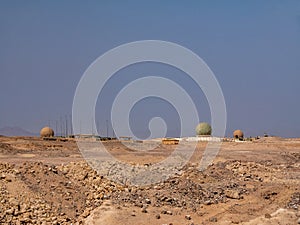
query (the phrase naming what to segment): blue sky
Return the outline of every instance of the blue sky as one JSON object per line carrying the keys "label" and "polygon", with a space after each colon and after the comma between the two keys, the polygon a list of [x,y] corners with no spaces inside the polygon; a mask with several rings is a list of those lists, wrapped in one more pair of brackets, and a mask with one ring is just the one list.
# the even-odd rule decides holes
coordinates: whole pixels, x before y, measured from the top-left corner
{"label": "blue sky", "polygon": [[[235,129],[242,129],[247,136],[261,135],[265,132],[272,135],[300,137],[300,106],[299,102],[300,92],[300,1],[273,1],[56,1],[0,1],[0,101],[1,105],[0,126],[19,126],[31,131],[36,132],[50,121],[52,126],[63,117],[71,115],[73,98],[77,84],[87,67],[102,54],[111,49],[127,42],[152,39],[174,42],[192,50],[204,60],[215,74],[223,91],[227,108],[227,136]],[[189,91],[198,109],[200,120],[209,122],[210,116],[208,104],[202,92],[182,72],[164,65],[147,63],[143,65],[130,66],[116,73],[103,92],[102,99],[98,99],[96,117],[102,135],[106,135],[106,121],[109,117],[110,107],[116,93],[127,83],[143,74],[151,72],[160,76],[171,77]],[[170,105],[160,99],[142,100],[132,111],[130,122],[136,135],[142,138],[149,134],[147,123],[151,117],[162,116],[168,125],[168,136],[178,136],[178,115]],[[187,135],[193,135],[194,128]]]}

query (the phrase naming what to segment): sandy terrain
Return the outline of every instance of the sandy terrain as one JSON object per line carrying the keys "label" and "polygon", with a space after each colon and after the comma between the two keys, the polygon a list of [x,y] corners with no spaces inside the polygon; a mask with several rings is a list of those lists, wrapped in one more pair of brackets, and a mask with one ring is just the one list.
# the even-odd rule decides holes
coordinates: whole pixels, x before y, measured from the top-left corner
{"label": "sandy terrain", "polygon": [[[287,225],[300,224],[300,139],[263,138],[252,142],[239,143],[233,142],[224,142],[218,155],[213,164],[204,171],[199,171],[198,163],[206,146],[205,142],[198,143],[197,148],[190,162],[176,175],[163,182],[146,186],[134,186],[117,183],[101,176],[89,166],[82,157],[74,140],[62,141],[44,141],[39,138],[21,137],[0,137],[0,224],[103,224],[107,225],[118,224],[136,224],[140,225],[153,224],[161,225],[166,224],[180,225],[213,224],[238,224],[249,225],[260,224],[267,225],[276,224]],[[163,160],[173,152],[175,146],[161,146],[150,152],[130,150],[117,141],[104,143],[111,154],[119,160],[135,165],[146,165]]]}

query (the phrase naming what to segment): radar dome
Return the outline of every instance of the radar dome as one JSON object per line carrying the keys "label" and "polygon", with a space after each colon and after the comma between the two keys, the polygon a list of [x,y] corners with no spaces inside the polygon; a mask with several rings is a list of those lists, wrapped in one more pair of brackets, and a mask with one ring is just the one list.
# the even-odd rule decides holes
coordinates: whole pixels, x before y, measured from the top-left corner
{"label": "radar dome", "polygon": [[199,123],[196,128],[195,131],[196,129],[196,134],[199,135],[211,135],[212,131],[212,130],[211,126],[207,123]]}
{"label": "radar dome", "polygon": [[53,129],[52,129],[49,127],[45,127],[41,129],[40,134],[41,137],[50,137],[54,136],[54,132]]}
{"label": "radar dome", "polygon": [[240,130],[235,130],[233,133],[233,137],[236,139],[243,139],[244,135],[244,133]]}

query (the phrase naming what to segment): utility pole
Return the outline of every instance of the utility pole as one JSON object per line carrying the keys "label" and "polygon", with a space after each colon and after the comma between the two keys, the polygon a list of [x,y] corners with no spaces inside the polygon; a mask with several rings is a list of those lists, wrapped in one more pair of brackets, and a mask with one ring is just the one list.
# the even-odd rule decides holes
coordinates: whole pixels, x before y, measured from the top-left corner
{"label": "utility pole", "polygon": [[108,120],[106,120],[106,137],[108,137]]}
{"label": "utility pole", "polygon": [[62,116],[60,116],[60,127],[61,129],[60,136],[63,136],[63,123]]}
{"label": "utility pole", "polygon": [[67,137],[68,135],[68,120],[67,115],[65,115],[66,123],[66,128],[65,126],[66,130],[65,136]]}
{"label": "utility pole", "polygon": [[72,122],[72,116],[71,115],[69,116],[70,120],[70,135],[74,134],[73,133]]}

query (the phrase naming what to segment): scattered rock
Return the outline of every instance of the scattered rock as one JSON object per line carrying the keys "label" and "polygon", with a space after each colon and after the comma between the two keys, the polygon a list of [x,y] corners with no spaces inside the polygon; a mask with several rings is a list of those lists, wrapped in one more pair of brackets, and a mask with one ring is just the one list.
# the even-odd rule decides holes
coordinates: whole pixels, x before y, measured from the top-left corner
{"label": "scattered rock", "polygon": [[240,222],[240,220],[236,218],[231,221],[233,225],[234,224],[239,224]]}
{"label": "scattered rock", "polygon": [[191,216],[190,215],[186,215],[185,218],[185,219],[190,220],[191,220]]}
{"label": "scattered rock", "polygon": [[265,218],[269,219],[273,217],[268,213],[266,213],[265,216]]}
{"label": "scattered rock", "polygon": [[170,210],[166,211],[167,216],[168,215],[172,215],[173,214],[172,211],[168,211]]}
{"label": "scattered rock", "polygon": [[218,221],[217,217],[212,217],[208,220],[211,222],[217,222]]}
{"label": "scattered rock", "polygon": [[238,191],[234,190],[225,190],[224,192],[226,197],[233,199],[240,199],[240,193]]}
{"label": "scattered rock", "polygon": [[291,199],[288,204],[288,208],[294,209],[296,210],[300,209],[300,192],[296,192],[292,195]]}
{"label": "scattered rock", "polygon": [[167,214],[167,211],[166,210],[162,210],[161,213],[162,214]]}
{"label": "scattered rock", "polygon": [[141,212],[143,213],[147,213],[148,212],[146,208],[142,208]]}

